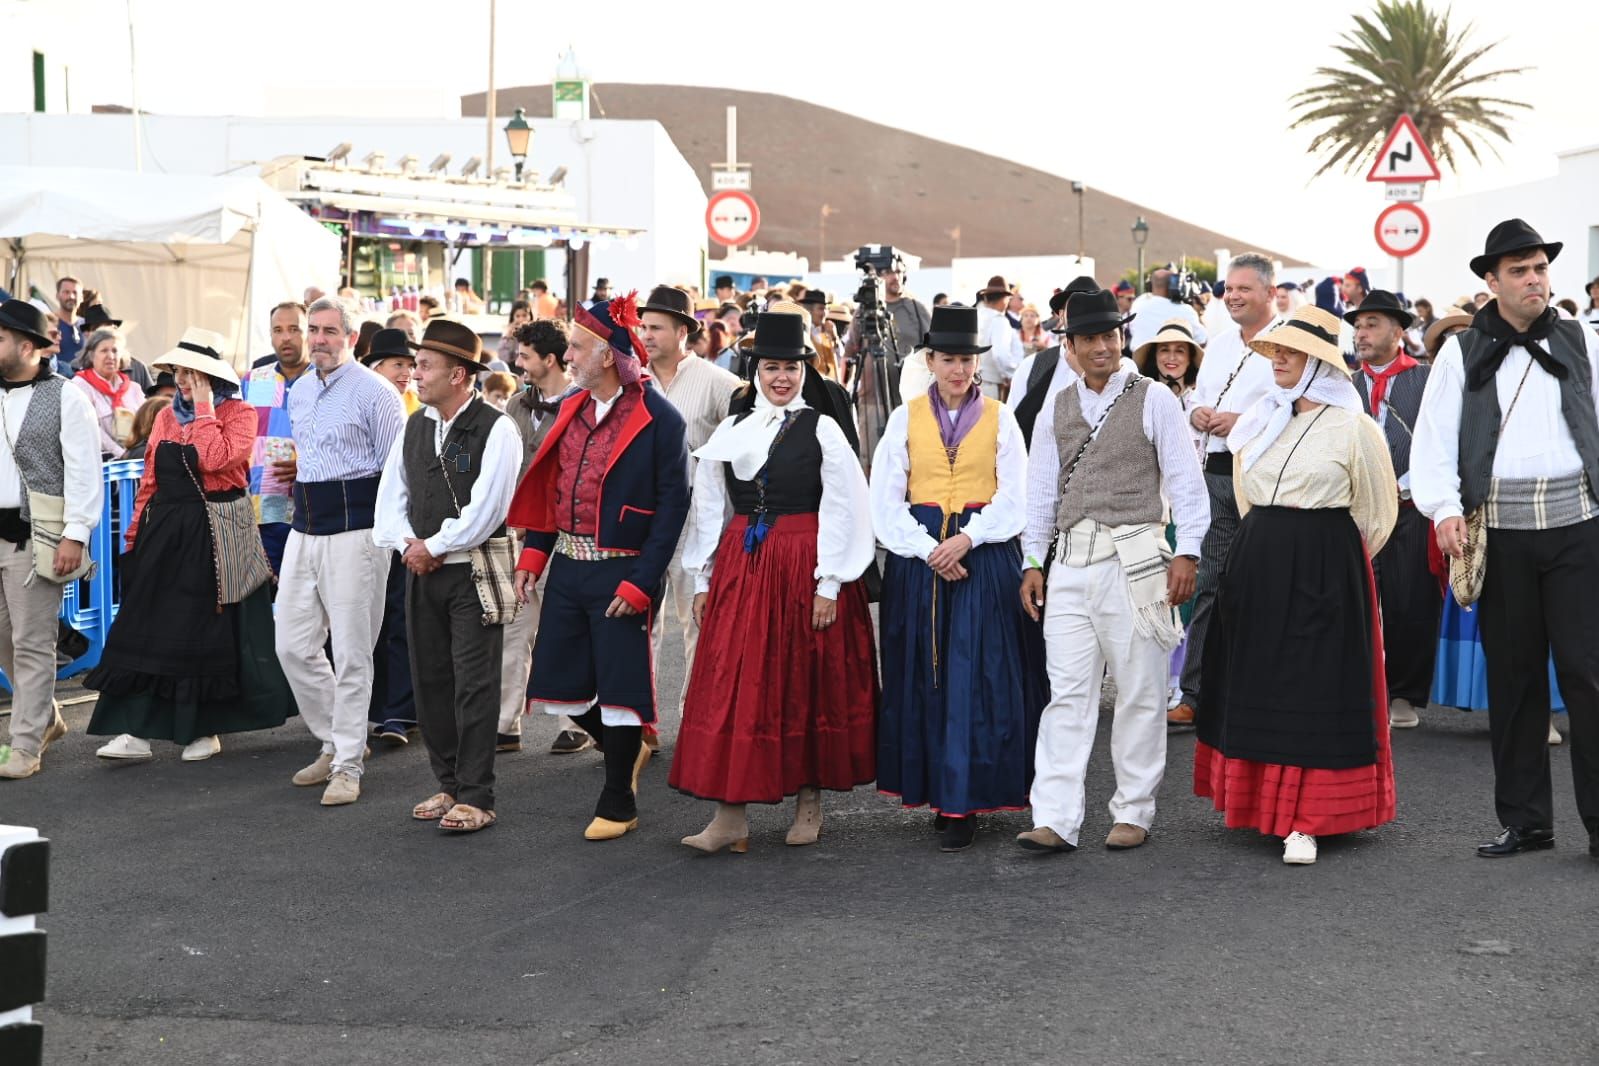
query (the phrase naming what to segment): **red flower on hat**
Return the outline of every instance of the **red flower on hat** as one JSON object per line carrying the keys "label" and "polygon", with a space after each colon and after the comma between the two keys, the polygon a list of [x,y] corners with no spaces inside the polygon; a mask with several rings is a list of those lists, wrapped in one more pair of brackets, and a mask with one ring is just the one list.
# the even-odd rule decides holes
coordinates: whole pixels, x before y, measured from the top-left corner
{"label": "red flower on hat", "polygon": [[617,325],[630,330],[636,328],[641,325],[641,319],[638,311],[637,296],[636,288],[625,295],[613,298],[608,305],[608,311],[613,321]]}

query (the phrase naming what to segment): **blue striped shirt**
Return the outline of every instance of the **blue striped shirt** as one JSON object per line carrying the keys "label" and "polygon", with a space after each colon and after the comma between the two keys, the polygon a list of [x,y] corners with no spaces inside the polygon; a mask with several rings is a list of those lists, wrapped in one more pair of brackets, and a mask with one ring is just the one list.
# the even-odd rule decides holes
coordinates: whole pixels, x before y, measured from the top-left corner
{"label": "blue striped shirt", "polygon": [[401,396],[388,380],[352,359],[322,378],[314,370],[301,376],[290,389],[288,407],[297,456],[297,480],[304,482],[342,481],[381,475],[389,451],[405,420]]}

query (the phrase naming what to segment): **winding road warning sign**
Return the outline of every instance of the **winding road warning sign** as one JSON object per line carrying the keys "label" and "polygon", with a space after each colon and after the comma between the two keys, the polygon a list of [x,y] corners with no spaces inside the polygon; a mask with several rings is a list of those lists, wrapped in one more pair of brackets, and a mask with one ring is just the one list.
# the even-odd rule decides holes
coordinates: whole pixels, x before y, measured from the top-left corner
{"label": "winding road warning sign", "polygon": [[1436,163],[1409,114],[1402,114],[1385,140],[1367,177],[1368,182],[1421,182],[1439,180],[1441,175]]}

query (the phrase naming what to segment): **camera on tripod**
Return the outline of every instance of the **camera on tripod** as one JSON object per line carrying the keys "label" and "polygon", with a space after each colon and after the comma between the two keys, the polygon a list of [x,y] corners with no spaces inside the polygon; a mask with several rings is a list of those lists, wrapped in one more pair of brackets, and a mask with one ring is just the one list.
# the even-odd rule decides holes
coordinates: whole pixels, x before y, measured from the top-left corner
{"label": "camera on tripod", "polygon": [[1177,303],[1192,304],[1200,301],[1203,293],[1209,291],[1209,285],[1192,271],[1173,263],[1168,263],[1166,268],[1171,272],[1168,294],[1169,299]]}

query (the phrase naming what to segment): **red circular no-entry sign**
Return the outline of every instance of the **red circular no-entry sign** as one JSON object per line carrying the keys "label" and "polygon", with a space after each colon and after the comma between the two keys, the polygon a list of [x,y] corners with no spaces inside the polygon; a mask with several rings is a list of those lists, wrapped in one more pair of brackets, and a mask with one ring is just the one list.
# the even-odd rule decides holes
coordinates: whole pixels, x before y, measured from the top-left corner
{"label": "red circular no-entry sign", "polygon": [[750,194],[741,190],[723,190],[714,194],[708,201],[705,218],[709,234],[713,239],[724,246],[733,247],[744,245],[751,240],[759,228],[760,212],[756,202]]}
{"label": "red circular no-entry sign", "polygon": [[1393,204],[1381,212],[1376,221],[1374,231],[1376,242],[1382,250],[1397,258],[1403,258],[1415,254],[1425,245],[1430,235],[1430,222],[1418,203],[1400,202]]}

